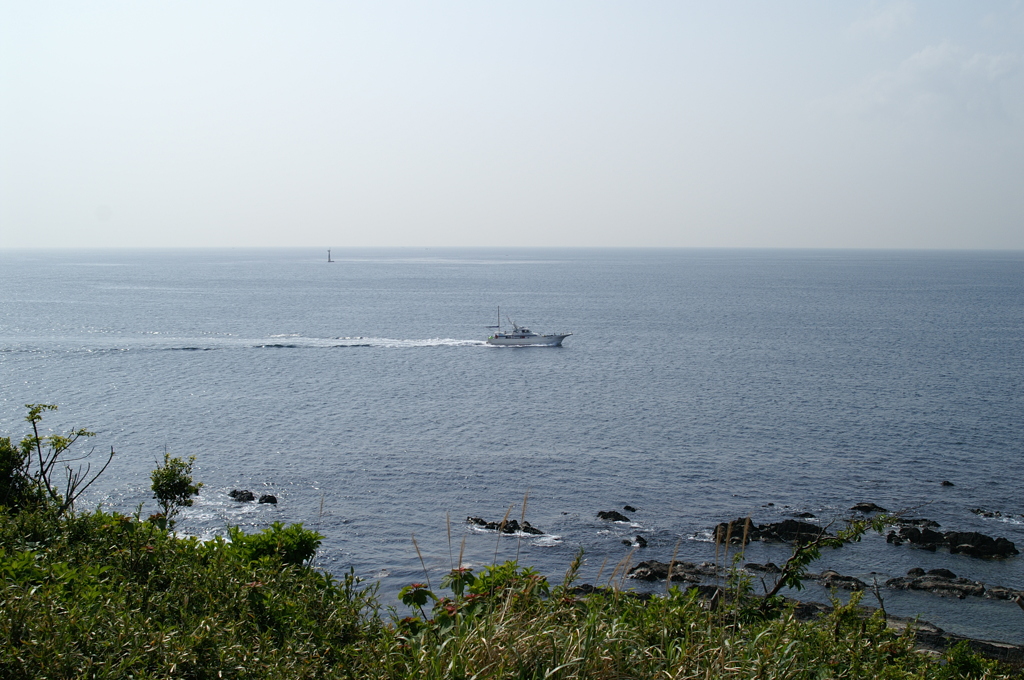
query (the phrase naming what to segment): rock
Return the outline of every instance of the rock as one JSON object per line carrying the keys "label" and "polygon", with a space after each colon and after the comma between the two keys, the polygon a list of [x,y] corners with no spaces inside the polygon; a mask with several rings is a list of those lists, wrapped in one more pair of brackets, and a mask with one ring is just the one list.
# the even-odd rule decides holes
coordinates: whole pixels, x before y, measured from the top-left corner
{"label": "rock", "polygon": [[948,480],[943,480],[940,485],[944,487],[951,487],[955,485],[952,482]]}
{"label": "rock", "polygon": [[749,518],[740,518],[727,522],[722,522],[715,527],[713,534],[716,543],[723,543],[727,542],[735,544],[744,543],[744,536],[747,542],[758,539],[756,535],[757,531],[752,522]]}
{"label": "rock", "polygon": [[920,518],[915,518],[911,519],[902,519],[897,523],[901,526],[912,526],[928,528],[940,528],[940,524],[932,520]]}
{"label": "rock", "polygon": [[807,519],[816,518],[815,514],[808,512],[795,513],[794,517]]}
{"label": "rock", "polygon": [[[667,578],[669,571],[670,565],[666,563],[651,560],[649,561],[644,561],[629,570],[628,577],[637,580],[650,581],[661,580]],[[673,565],[673,575],[676,571]]]}
{"label": "rock", "polygon": [[884,513],[888,512],[886,509],[873,503],[863,502],[855,504],[851,509],[853,511],[859,512],[867,514],[874,513]]}
{"label": "rock", "polygon": [[936,576],[944,578],[953,579],[957,578],[956,574],[951,571],[947,569],[941,568],[936,569],[932,569],[927,571],[927,575],[932,576]]}
{"label": "rock", "polygon": [[1019,554],[1014,543],[1004,538],[993,538],[977,532],[947,532],[944,537],[951,553],[956,554],[965,554],[977,557],[1007,557]]}
{"label": "rock", "polygon": [[258,503],[263,504],[277,504],[277,499],[275,495],[269,494],[263,494],[258,498]]}
{"label": "rock", "polygon": [[237,502],[251,502],[257,499],[251,491],[234,489],[228,495]]}
{"label": "rock", "polygon": [[[713,577],[718,575],[718,571],[714,564],[704,563],[699,565],[689,562],[676,562],[671,565],[671,580],[698,583],[705,577]],[[647,581],[665,580],[669,574],[669,564],[662,562],[652,560],[641,562],[627,572],[628,578]]]}
{"label": "rock", "polygon": [[901,577],[888,580],[886,586],[893,589],[910,590],[924,590],[942,596],[951,596],[963,599],[968,596],[980,596],[984,594],[985,589],[982,583],[963,578],[951,578],[938,575],[929,575],[913,577]]}
{"label": "rock", "polygon": [[929,528],[919,528],[915,526],[900,527],[899,534],[900,538],[917,546],[932,550],[937,546],[944,543],[944,535]]}
{"label": "rock", "polygon": [[814,524],[792,520],[785,520],[781,522],[758,526],[758,540],[775,540],[785,542],[807,543],[827,534],[821,527]]}
{"label": "rock", "polygon": [[626,512],[637,512],[636,508],[630,505],[624,505],[623,508]]}
{"label": "rock", "polygon": [[643,548],[647,547],[648,544],[646,539],[639,535],[636,535],[636,543],[638,547]]}
{"label": "rock", "polygon": [[917,567],[919,568],[913,568],[907,571],[907,576],[912,577],[919,577],[925,575],[925,569]]}
{"label": "rock", "polygon": [[714,532],[716,542],[722,543],[727,540],[731,543],[737,544],[754,540],[805,543],[816,539],[821,536],[832,536],[817,525],[792,519],[785,520],[781,522],[754,526],[750,520],[745,518],[740,518],[729,522],[723,522],[716,526]]}
{"label": "rock", "polygon": [[545,532],[532,526],[529,522],[524,520],[521,526],[517,519],[506,520],[503,526],[501,522],[489,522],[479,517],[467,517],[467,522],[484,528],[490,530],[499,531],[506,534],[512,534],[519,532],[535,535],[539,535]]}
{"label": "rock", "polygon": [[897,545],[902,545],[903,541],[893,529],[888,534],[886,538],[886,542],[892,544]]}
{"label": "rock", "polygon": [[754,563],[746,563],[743,567],[749,571],[768,573],[774,574],[777,573],[781,573],[781,569],[776,564],[769,562],[764,564]]}
{"label": "rock", "polygon": [[854,577],[844,576],[832,570],[827,570],[822,573],[818,579],[819,583],[829,588],[839,588],[847,590],[856,591],[864,590],[866,586],[863,582]]}
{"label": "rock", "polygon": [[1000,517],[1003,515],[997,511],[993,511],[985,510],[981,508],[974,508],[969,511],[980,516],[988,518],[993,518]]}
{"label": "rock", "polygon": [[610,521],[615,521],[630,522],[629,518],[616,511],[601,511],[597,513],[598,518]]}
{"label": "rock", "polygon": [[998,586],[986,588],[985,597],[989,599],[1008,600],[1014,601],[1019,597],[1024,598],[1024,591]]}

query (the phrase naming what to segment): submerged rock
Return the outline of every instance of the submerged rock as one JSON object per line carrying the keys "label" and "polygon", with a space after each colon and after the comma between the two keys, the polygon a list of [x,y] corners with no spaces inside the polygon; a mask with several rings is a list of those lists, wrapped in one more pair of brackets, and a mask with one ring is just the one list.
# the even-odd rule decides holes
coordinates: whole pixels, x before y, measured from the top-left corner
{"label": "submerged rock", "polygon": [[271,494],[263,494],[258,498],[258,503],[263,504],[277,504],[277,497]]}
{"label": "submerged rock", "polygon": [[227,495],[236,501],[241,502],[251,502],[257,499],[255,496],[250,490],[242,490],[234,489]]}
{"label": "submerged rock", "polygon": [[630,522],[630,519],[626,516],[614,510],[612,511],[600,511],[596,514],[598,518],[609,521],[615,521]]}

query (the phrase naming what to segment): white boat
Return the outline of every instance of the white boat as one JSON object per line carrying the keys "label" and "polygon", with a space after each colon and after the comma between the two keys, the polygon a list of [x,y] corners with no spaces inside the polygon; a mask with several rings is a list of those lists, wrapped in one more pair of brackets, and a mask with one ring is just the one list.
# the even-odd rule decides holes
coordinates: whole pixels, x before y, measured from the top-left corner
{"label": "white boat", "polygon": [[545,346],[552,347],[561,346],[564,339],[573,333],[538,334],[525,327],[517,325],[509,319],[513,329],[508,331],[502,329],[500,325],[500,308],[498,309],[499,325],[488,327],[498,329],[486,340],[486,344],[506,346]]}

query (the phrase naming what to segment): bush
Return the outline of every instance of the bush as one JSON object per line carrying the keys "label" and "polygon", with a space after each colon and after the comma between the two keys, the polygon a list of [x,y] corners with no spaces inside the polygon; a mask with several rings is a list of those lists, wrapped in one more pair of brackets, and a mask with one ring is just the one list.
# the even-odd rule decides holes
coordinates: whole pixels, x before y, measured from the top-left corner
{"label": "bush", "polygon": [[234,550],[245,560],[256,561],[265,558],[279,558],[283,564],[301,565],[311,559],[322,542],[323,536],[311,530],[304,529],[301,523],[286,526],[280,522],[274,522],[271,526],[257,534],[246,534],[236,527],[229,528],[229,536]]}
{"label": "bush", "polygon": [[158,502],[161,512],[157,518],[159,522],[171,529],[175,523],[173,517],[184,507],[193,506],[193,496],[197,496],[203,484],[193,482],[192,473],[195,456],[191,456],[185,460],[172,456],[165,452],[163,463],[151,472],[153,496]]}
{"label": "bush", "polygon": [[100,512],[48,520],[49,534],[30,546],[16,538],[33,525],[26,511],[15,516],[0,512],[0,678],[80,677],[139,678],[164,677],[286,678],[334,676],[335,669],[350,666],[356,643],[377,631],[374,589],[362,590],[352,573],[339,581],[305,566],[283,563],[275,558],[253,561],[222,538],[204,543],[193,537],[178,537],[138,518]]}

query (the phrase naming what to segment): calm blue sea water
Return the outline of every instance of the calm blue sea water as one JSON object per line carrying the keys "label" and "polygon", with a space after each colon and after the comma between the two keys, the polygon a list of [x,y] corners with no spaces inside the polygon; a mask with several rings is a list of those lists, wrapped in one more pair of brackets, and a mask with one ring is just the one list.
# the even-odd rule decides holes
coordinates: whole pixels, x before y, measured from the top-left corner
{"label": "calm blue sea water", "polygon": [[[947,529],[977,530],[1024,544],[1024,253],[683,250],[335,250],[336,264],[313,250],[119,251],[0,251],[0,431],[21,436],[25,402],[54,402],[61,408],[46,421],[52,427],[88,426],[99,434],[91,443],[117,449],[117,460],[88,501],[128,512],[141,503],[152,512],[147,474],[161,454],[196,455],[204,493],[182,521],[184,530],[208,536],[234,524],[257,529],[273,521],[302,522],[327,536],[318,564],[381,580],[385,596],[424,575],[410,538],[414,533],[433,580],[459,558],[474,565],[516,557],[558,579],[579,545],[588,551],[584,580],[605,581],[630,550],[621,540],[641,533],[651,544],[631,559],[714,560],[709,531],[716,522],[749,514],[760,523],[808,510],[827,523],[861,500],[937,520]],[[943,567],[990,584],[1024,589],[1024,557],[995,562],[892,546],[875,537],[826,555],[820,564],[868,580],[903,575],[909,567]],[[1024,618],[1012,602],[947,601],[929,594],[892,592],[885,599],[890,612],[914,614],[963,633],[1024,643]],[[492,348],[481,343],[497,308],[538,331],[572,330],[563,348]],[[549,533],[541,538],[497,538],[463,523],[468,514],[499,520],[510,506],[518,518],[527,493],[526,519]],[[234,487],[277,494],[278,506],[236,505],[225,494]],[[602,523],[595,513],[634,505],[633,526]],[[749,551],[751,561],[784,560],[784,548],[758,545]],[[985,520],[969,511],[979,507],[1017,516]]]}

